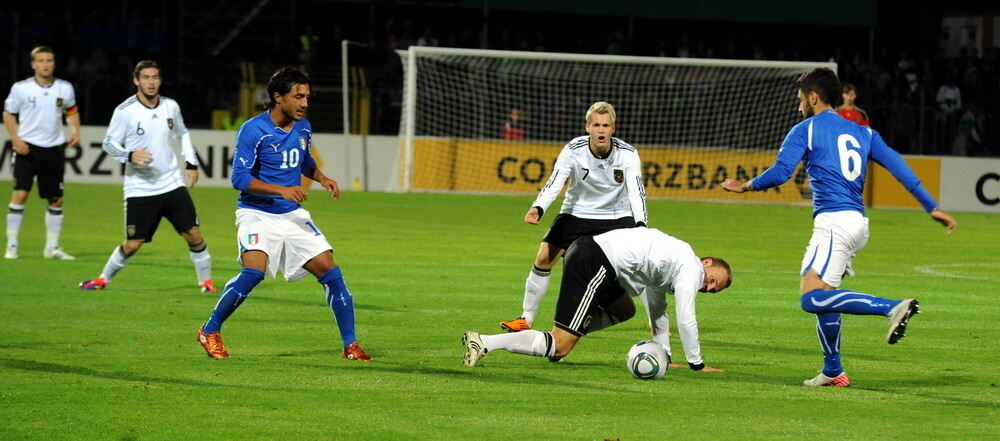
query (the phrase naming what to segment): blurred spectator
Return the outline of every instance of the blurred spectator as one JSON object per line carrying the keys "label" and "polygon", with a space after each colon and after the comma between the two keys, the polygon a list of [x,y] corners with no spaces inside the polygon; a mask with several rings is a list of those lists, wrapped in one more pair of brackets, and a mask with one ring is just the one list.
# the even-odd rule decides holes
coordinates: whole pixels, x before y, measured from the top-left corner
{"label": "blurred spectator", "polygon": [[501,136],[503,140],[513,140],[517,141],[524,140],[525,136],[525,130],[521,124],[521,111],[515,108],[511,110],[506,121],[503,126]]}
{"label": "blurred spectator", "polygon": [[855,105],[857,97],[857,89],[852,83],[843,83],[842,88],[843,104],[838,108],[837,112],[844,118],[857,124],[868,127],[870,124],[867,113],[862,109]]}

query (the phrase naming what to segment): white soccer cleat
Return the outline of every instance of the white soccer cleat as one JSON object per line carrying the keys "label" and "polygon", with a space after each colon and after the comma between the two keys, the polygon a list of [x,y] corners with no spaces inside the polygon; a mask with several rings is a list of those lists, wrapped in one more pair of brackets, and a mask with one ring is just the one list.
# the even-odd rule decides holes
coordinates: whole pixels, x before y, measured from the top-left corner
{"label": "white soccer cleat", "polygon": [[65,252],[59,247],[55,247],[51,248],[46,248],[43,254],[44,258],[52,259],[65,260],[75,260],[75,257]]}
{"label": "white soccer cleat", "polygon": [[907,325],[910,318],[914,315],[920,313],[919,302],[915,299],[904,299],[901,303],[897,305],[890,311],[889,318],[890,324],[887,339],[888,344],[894,344],[904,337]]}
{"label": "white soccer cleat", "polygon": [[850,381],[845,371],[836,377],[829,377],[821,372],[815,377],[804,381],[803,383],[805,386],[816,387],[820,387],[824,386],[829,387],[850,387]]}
{"label": "white soccer cleat", "polygon": [[5,252],[4,258],[7,259],[18,259],[18,252],[17,245],[8,245]]}
{"label": "white soccer cleat", "polygon": [[487,352],[478,332],[468,331],[463,335],[462,342],[466,347],[467,351],[463,363],[465,366],[474,367],[485,356]]}

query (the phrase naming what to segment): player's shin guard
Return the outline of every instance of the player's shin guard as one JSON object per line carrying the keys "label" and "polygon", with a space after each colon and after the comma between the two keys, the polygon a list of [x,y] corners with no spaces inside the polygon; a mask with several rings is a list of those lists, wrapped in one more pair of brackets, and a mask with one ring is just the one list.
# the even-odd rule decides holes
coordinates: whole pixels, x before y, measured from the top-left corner
{"label": "player's shin guard", "polygon": [[118,272],[124,268],[130,262],[130,257],[125,256],[120,246],[117,246],[109,257],[100,276],[108,281],[112,280]]}
{"label": "player's shin guard", "polygon": [[18,244],[19,231],[24,215],[25,205],[9,204],[8,209],[6,233],[7,235],[7,246],[17,246]]}
{"label": "player's shin guard", "polygon": [[203,282],[212,278],[211,271],[211,257],[207,249],[207,245],[203,242],[200,244],[189,247],[189,255],[196,271],[199,283]]}
{"label": "player's shin guard", "polygon": [[551,333],[535,330],[520,331],[522,332],[494,335],[481,335],[482,342],[488,352],[499,349],[521,354],[537,356],[550,357],[554,355],[556,349],[554,340]]}
{"label": "player's shin guard", "polygon": [[817,314],[829,312],[844,313],[858,315],[880,315],[887,316],[892,308],[901,302],[897,300],[893,300],[876,297],[870,295],[842,289],[825,291],[825,290],[817,289],[801,295],[801,306],[804,311]]}
{"label": "player's shin guard", "polygon": [[203,325],[202,333],[209,334],[220,331],[223,324],[247,298],[252,290],[264,279],[264,272],[251,268],[243,268],[239,274],[227,283],[214,310],[208,321]]}
{"label": "player's shin guard", "polygon": [[326,272],[318,281],[323,285],[326,292],[326,300],[334,315],[342,338],[343,344],[345,348],[356,341],[355,328],[355,318],[353,298],[346,285],[340,267],[336,267]]}
{"label": "player's shin guard", "polygon": [[531,326],[537,313],[538,307],[545,295],[549,285],[551,269],[542,269],[533,266],[533,267],[526,280],[522,316]]}
{"label": "player's shin guard", "polygon": [[49,206],[45,216],[45,222],[47,229],[47,235],[46,248],[50,249],[58,247],[59,237],[60,237],[63,221],[62,207],[57,207]]}
{"label": "player's shin guard", "polygon": [[817,331],[820,344],[824,354],[824,365],[823,374],[829,377],[835,377],[839,375],[843,372],[840,356],[841,313],[820,313],[816,314],[817,320]]}

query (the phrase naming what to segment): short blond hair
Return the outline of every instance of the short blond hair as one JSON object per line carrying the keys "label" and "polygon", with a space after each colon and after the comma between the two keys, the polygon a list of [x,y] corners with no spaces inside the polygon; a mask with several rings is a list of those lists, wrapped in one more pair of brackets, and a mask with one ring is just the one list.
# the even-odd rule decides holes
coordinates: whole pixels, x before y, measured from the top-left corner
{"label": "short blond hair", "polygon": [[48,53],[54,56],[54,52],[50,47],[46,46],[37,46],[31,50],[30,55],[30,61],[34,61],[35,55],[39,53]]}
{"label": "short blond hair", "polygon": [[615,125],[616,119],[616,113],[614,107],[608,102],[601,101],[595,103],[591,105],[586,114],[586,122],[589,124],[592,114],[606,114],[610,115],[611,125]]}

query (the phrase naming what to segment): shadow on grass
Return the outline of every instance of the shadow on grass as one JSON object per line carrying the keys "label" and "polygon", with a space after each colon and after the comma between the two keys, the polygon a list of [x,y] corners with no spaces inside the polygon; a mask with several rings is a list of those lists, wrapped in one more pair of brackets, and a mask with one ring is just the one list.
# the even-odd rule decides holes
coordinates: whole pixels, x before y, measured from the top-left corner
{"label": "shadow on grass", "polygon": [[[601,391],[609,393],[622,393],[621,388],[613,387],[605,387],[594,384],[593,370],[587,366],[602,366],[598,363],[576,364],[563,362],[551,366],[567,372],[563,374],[559,374],[559,378],[526,375],[523,370],[505,369],[500,366],[483,366],[472,368],[465,367],[445,368],[409,363],[398,363],[382,361],[377,361],[372,363],[366,363],[365,367],[376,371],[406,375],[427,375],[453,379],[480,381],[485,381],[506,386],[513,384],[523,384],[566,387],[576,390]],[[352,371],[357,369],[356,362],[342,365],[322,366],[312,366],[328,370],[337,370]],[[566,380],[577,367],[589,369],[578,371],[581,375],[585,375],[589,381],[583,381],[575,382]]]}
{"label": "shadow on grass", "polygon": [[78,375],[124,381],[148,383],[158,383],[205,387],[217,387],[243,389],[266,390],[285,391],[285,389],[257,387],[242,385],[223,384],[183,379],[146,376],[125,372],[105,372],[83,367],[65,365],[38,361],[4,358],[0,358],[0,367],[10,369],[16,369],[28,371]]}

